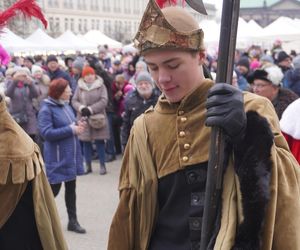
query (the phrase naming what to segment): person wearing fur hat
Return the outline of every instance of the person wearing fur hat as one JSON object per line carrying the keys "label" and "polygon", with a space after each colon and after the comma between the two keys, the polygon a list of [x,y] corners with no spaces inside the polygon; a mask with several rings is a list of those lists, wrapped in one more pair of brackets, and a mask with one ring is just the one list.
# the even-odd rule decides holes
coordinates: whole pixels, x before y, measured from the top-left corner
{"label": "person wearing fur hat", "polygon": [[279,119],[281,119],[282,114],[288,105],[298,98],[297,94],[290,90],[282,87],[282,81],[284,76],[282,72],[278,66],[274,65],[268,65],[262,69],[258,69],[253,72],[253,74],[248,77],[249,82],[252,83],[252,88],[254,93],[261,96],[268,98],[272,103],[274,107]]}
{"label": "person wearing fur hat", "polygon": [[[197,20],[186,10],[179,6],[168,6],[160,9],[155,0],[149,0],[134,41],[144,59],[157,86],[163,92],[154,108],[149,109],[135,120],[125,149],[119,181],[119,204],[111,224],[109,235],[108,250],[130,249],[149,250],[174,250],[199,249],[201,242],[201,230],[206,191],[207,171],[211,131],[211,126],[217,126],[224,131],[225,138],[224,174],[216,217],[212,222],[213,228],[210,236],[208,249],[222,250],[241,249],[300,249],[300,238],[298,232],[300,228],[300,168],[280,131],[279,122],[272,103],[266,98],[247,92],[243,92],[230,84],[216,83],[204,77],[203,66],[205,59],[204,34]],[[158,1],[171,3],[175,1]]]}
{"label": "person wearing fur hat", "polygon": [[[83,149],[86,165],[86,173],[92,172],[92,143],[94,142],[96,146],[97,150],[98,157],[100,164],[100,174],[102,175],[106,174],[105,157],[105,140],[109,138],[109,130],[106,112],[105,111],[108,100],[107,91],[102,78],[96,75],[94,69],[89,66],[85,66],[82,71],[82,78],[80,78],[78,82],[78,86],[72,99],[72,104],[77,113],[78,120],[81,120],[83,118],[87,119],[87,128],[79,137],[83,144]],[[101,114],[105,123],[102,127],[94,127],[90,120],[90,117]]]}
{"label": "person wearing fur hat", "polygon": [[158,99],[160,92],[155,88],[153,79],[150,74],[146,71],[141,71],[138,75],[135,81],[136,83],[136,89],[127,96],[125,100],[125,110],[123,116],[123,120],[121,130],[121,138],[122,148],[125,149],[129,136],[131,128],[135,119],[140,115],[145,112],[148,108],[155,105]]}
{"label": "person wearing fur hat", "polygon": [[34,80],[31,76],[29,69],[25,67],[15,67],[13,75],[13,79],[7,82],[7,87],[5,91],[5,95],[10,98],[9,111],[19,124],[34,141],[38,132],[37,127],[36,111],[34,109],[33,103],[33,99],[38,97],[38,90]]}

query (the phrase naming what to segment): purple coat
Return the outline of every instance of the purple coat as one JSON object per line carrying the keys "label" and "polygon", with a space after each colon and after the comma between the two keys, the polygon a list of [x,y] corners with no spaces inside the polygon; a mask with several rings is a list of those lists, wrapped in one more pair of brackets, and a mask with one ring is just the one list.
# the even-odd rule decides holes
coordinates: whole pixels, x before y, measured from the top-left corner
{"label": "purple coat", "polygon": [[[11,101],[9,105],[9,112],[12,114],[20,112],[25,112],[28,117],[28,122],[20,125],[24,129],[26,133],[30,135],[34,135],[38,133],[37,124],[36,112],[33,105],[33,99],[38,97],[38,91],[36,87],[34,81],[31,85],[26,85],[21,82],[15,81],[7,81],[7,88],[5,92],[6,96],[10,97]],[[25,96],[25,101],[23,96],[23,95]]]}

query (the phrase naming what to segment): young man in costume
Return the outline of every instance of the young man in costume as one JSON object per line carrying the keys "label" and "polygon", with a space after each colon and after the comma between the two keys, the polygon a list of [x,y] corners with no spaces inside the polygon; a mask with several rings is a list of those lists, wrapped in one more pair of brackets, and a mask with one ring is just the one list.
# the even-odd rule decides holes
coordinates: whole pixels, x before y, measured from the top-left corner
{"label": "young man in costume", "polygon": [[280,131],[278,119],[270,100],[250,93],[243,92],[228,84],[214,84],[211,80],[205,79],[202,68],[205,58],[203,42],[203,33],[194,18],[183,9],[178,7],[167,7],[160,9],[154,0],[150,0],[145,12],[135,39],[135,43],[144,57],[151,74],[162,93],[157,105],[135,120],[124,155],[119,185],[120,201],[111,225],[108,246],[108,250],[127,249],[176,250],[199,249],[209,153],[211,126],[222,127],[226,137],[226,155],[221,204],[215,224],[214,232],[210,240],[208,249],[228,250],[233,249],[265,249],[300,249],[299,227],[300,223],[300,210],[299,167]]}
{"label": "young man in costume", "polygon": [[[28,249],[33,250],[67,250],[67,245],[63,236],[62,230],[53,195],[44,171],[44,164],[38,147],[32,140],[14,120],[8,112],[5,103],[4,98],[0,95],[0,250],[24,250]],[[44,19],[39,7],[33,0],[23,0],[17,2],[11,7],[0,14],[0,29],[4,26],[7,20],[15,15],[19,11],[28,17],[33,16],[40,18],[46,25],[46,20]]]}

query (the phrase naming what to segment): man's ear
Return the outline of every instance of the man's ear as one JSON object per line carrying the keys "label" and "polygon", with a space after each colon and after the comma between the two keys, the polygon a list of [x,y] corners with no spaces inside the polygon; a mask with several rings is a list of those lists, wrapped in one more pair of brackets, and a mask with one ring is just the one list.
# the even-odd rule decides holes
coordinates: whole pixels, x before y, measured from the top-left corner
{"label": "man's ear", "polygon": [[206,57],[206,51],[202,50],[198,52],[198,57],[199,65],[203,65],[205,61]]}

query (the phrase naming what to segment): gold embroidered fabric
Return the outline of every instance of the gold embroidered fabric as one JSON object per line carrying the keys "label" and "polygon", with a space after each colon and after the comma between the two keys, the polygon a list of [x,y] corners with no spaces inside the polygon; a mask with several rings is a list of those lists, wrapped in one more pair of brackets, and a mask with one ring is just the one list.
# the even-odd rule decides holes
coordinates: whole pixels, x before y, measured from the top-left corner
{"label": "gold embroidered fabric", "polygon": [[[134,39],[134,44],[142,53],[149,50],[154,49],[176,49],[193,50],[197,51],[203,49],[204,49],[203,43],[203,39],[204,35],[203,31],[198,26],[195,30],[194,27],[187,27],[185,19],[191,19],[192,17],[184,10],[178,7],[174,7],[164,8],[163,11],[161,10],[154,0],[150,0],[147,6],[145,11],[137,33]],[[180,26],[176,27],[170,23],[169,18],[176,20],[179,25]],[[167,18],[164,14],[164,9],[169,9]]]}

